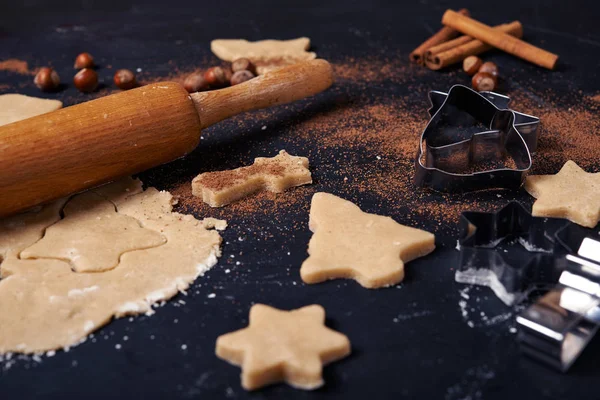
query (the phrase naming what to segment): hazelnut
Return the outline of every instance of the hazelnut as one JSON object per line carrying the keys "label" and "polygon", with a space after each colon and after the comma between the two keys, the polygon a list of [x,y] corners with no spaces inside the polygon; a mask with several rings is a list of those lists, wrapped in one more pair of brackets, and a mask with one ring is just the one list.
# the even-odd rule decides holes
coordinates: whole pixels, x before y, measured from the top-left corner
{"label": "hazelnut", "polygon": [[49,67],[41,67],[37,73],[34,79],[34,83],[37,87],[43,91],[51,91],[57,89],[60,83],[59,77],[56,71]]}
{"label": "hazelnut", "polygon": [[481,59],[479,57],[475,56],[467,56],[463,61],[463,70],[470,76],[472,76],[478,72],[483,63]]}
{"label": "hazelnut", "polygon": [[135,76],[131,70],[125,69],[121,69],[116,71],[114,75],[113,81],[117,87],[123,90],[128,90],[134,88],[137,84]]}
{"label": "hazelnut", "polygon": [[497,78],[498,76],[498,68],[496,64],[492,62],[484,62],[480,67],[478,71],[481,72],[485,72],[490,74]]}
{"label": "hazelnut", "polygon": [[190,93],[192,93],[200,91],[207,90],[209,85],[201,73],[192,73],[186,78],[183,84],[184,88]]}
{"label": "hazelnut", "polygon": [[225,75],[225,82],[224,86],[226,86],[230,85],[230,83],[233,73],[230,68],[226,67],[222,67],[223,70]]}
{"label": "hazelnut", "polygon": [[245,58],[241,58],[234,60],[231,65],[231,70],[232,68],[233,73],[240,71],[246,70],[251,72],[251,73],[255,75],[256,73],[256,68],[255,66],[249,59]]}
{"label": "hazelnut", "polygon": [[224,68],[216,66],[218,67],[212,67],[207,70],[204,74],[204,78],[209,86],[217,88],[224,87],[228,84],[231,77],[231,72]]}
{"label": "hazelnut", "polygon": [[88,68],[84,68],[77,73],[74,77],[73,81],[78,90],[85,93],[89,93],[94,91],[98,85],[98,77],[97,73],[93,70]]}
{"label": "hazelnut", "polygon": [[255,75],[251,72],[247,70],[241,70],[234,73],[233,74],[231,78],[230,82],[232,86],[235,85],[245,82],[255,77]]}
{"label": "hazelnut", "polygon": [[497,81],[496,77],[489,73],[485,72],[479,72],[473,76],[472,81],[472,86],[474,90],[481,91],[493,91],[496,87]]}
{"label": "hazelnut", "polygon": [[94,65],[94,59],[89,53],[85,52],[78,55],[75,60],[74,67],[75,69],[92,68]]}

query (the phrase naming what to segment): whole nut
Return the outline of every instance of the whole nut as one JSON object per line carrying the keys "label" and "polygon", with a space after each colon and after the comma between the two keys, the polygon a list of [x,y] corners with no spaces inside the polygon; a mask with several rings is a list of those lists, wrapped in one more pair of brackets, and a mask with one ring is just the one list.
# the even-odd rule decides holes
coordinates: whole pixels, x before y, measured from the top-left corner
{"label": "whole nut", "polygon": [[192,73],[186,78],[183,84],[184,88],[190,93],[198,92],[200,91],[207,90],[209,85],[201,73]]}
{"label": "whole nut", "polygon": [[485,72],[490,74],[497,78],[498,76],[498,68],[496,64],[492,62],[484,62],[480,67],[478,71],[481,72]]}
{"label": "whole nut", "polygon": [[252,74],[256,75],[256,68],[255,66],[249,59],[245,58],[240,58],[235,60],[234,60],[231,65],[231,70],[232,68],[233,73],[240,71],[246,70],[251,72]]}
{"label": "whole nut", "polygon": [[489,73],[485,72],[479,72],[473,76],[472,81],[472,86],[474,90],[481,91],[492,91],[496,88],[497,80],[495,76]]}
{"label": "whole nut", "polygon": [[58,87],[60,83],[60,79],[58,74],[52,68],[48,67],[41,67],[37,73],[34,79],[34,83],[37,87],[43,91],[50,91],[54,90]]}
{"label": "whole nut", "polygon": [[466,57],[463,61],[463,70],[470,76],[471,76],[477,73],[480,69],[483,63],[481,59],[479,57],[475,56],[468,56],[470,57]]}
{"label": "whole nut", "polygon": [[212,87],[219,88],[224,87],[228,84],[231,77],[231,71],[228,71],[224,68],[216,66],[218,67],[212,67],[207,70],[204,74],[204,78],[208,84]]}
{"label": "whole nut", "polygon": [[94,65],[94,59],[89,53],[85,52],[78,55],[75,60],[74,67],[75,69],[92,68]]}
{"label": "whole nut", "polygon": [[241,70],[234,73],[233,74],[231,78],[230,82],[232,86],[239,84],[240,84],[254,78],[255,76],[253,73],[247,70]]}
{"label": "whole nut", "polygon": [[225,73],[226,81],[226,85],[229,85],[232,77],[233,73],[230,68],[223,68]]}
{"label": "whole nut", "polygon": [[123,90],[128,90],[134,88],[137,84],[135,76],[131,70],[125,69],[121,69],[116,71],[113,78],[115,85],[119,88]]}
{"label": "whole nut", "polygon": [[98,85],[98,77],[97,73],[93,70],[88,68],[84,68],[77,73],[74,77],[73,81],[78,90],[85,93],[89,93],[94,91]]}

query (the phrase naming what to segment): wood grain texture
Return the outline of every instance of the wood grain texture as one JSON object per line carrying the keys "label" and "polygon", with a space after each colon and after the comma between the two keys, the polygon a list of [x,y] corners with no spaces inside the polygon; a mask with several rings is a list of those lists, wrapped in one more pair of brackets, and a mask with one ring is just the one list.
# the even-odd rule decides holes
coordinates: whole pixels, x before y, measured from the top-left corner
{"label": "wood grain texture", "polygon": [[274,71],[239,85],[225,89],[189,95],[185,89],[175,82],[161,82],[102,98],[22,121],[0,127],[0,217],[95,186],[163,164],[185,155],[197,146],[201,129],[239,113],[291,102],[323,91],[333,84],[332,66],[326,60],[311,60]]}
{"label": "wood grain texture", "polygon": [[197,146],[200,134],[200,121],[189,95],[179,84],[172,82],[161,82],[69,107],[50,113],[0,127],[0,217],[76,192],[171,161],[182,156]]}
{"label": "wood grain texture", "polygon": [[221,90],[195,93],[191,95],[198,111],[203,129],[222,120],[242,112],[259,109],[292,102],[321,92],[330,87],[334,81],[332,67],[326,60],[317,59],[300,63],[272,71],[238,85]]}

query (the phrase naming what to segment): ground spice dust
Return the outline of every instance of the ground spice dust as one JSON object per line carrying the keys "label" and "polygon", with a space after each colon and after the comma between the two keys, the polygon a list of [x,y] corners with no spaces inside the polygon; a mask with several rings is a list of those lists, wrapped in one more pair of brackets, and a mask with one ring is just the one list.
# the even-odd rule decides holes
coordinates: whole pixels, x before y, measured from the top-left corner
{"label": "ground spice dust", "polygon": [[153,70],[145,70],[136,74],[137,81],[142,85],[164,81],[173,81],[182,84],[189,75],[193,73],[202,73],[212,66],[223,66],[227,65],[220,60],[214,63],[214,59],[205,57],[197,60],[194,66],[179,67],[174,60],[170,60],[166,64],[156,65],[155,64]]}
{"label": "ground spice dust", "polygon": [[25,61],[17,59],[8,59],[0,62],[0,71],[7,71],[16,73],[24,75],[29,75],[33,74],[33,71],[30,71],[28,67],[28,63]]}
{"label": "ground spice dust", "polygon": [[202,175],[198,182],[203,186],[214,191],[218,191],[244,180],[253,175],[271,175],[282,176],[285,170],[284,166],[278,163],[271,163],[266,165],[262,164],[254,164],[250,166],[244,167],[238,169],[221,171],[209,172]]}
{"label": "ground spice dust", "polygon": [[530,96],[521,92],[510,93],[516,108],[520,111],[539,117],[541,121],[541,131],[538,141],[538,149],[533,158],[534,164],[532,168],[532,174],[556,174],[567,160],[572,160],[589,172],[595,172],[600,171],[600,120],[597,116],[598,107],[593,97],[582,97],[578,103],[569,107],[562,107],[556,104],[559,96],[552,94],[542,95],[544,104],[540,104],[538,95]]}
{"label": "ground spice dust", "polygon": [[[257,126],[275,121],[278,129],[251,141],[252,152],[263,151],[262,156],[272,156],[276,146],[293,154],[309,158],[315,184],[300,188],[294,188],[282,194],[260,193],[220,209],[211,209],[199,199],[191,196],[190,180],[181,181],[168,190],[181,197],[180,204],[187,212],[196,212],[227,219],[234,218],[245,219],[254,214],[277,216],[291,208],[308,215],[311,195],[317,191],[328,191],[354,202],[368,212],[386,213],[401,222],[436,232],[455,233],[460,213],[467,210],[490,211],[504,206],[508,201],[517,200],[530,205],[533,199],[523,191],[497,190],[459,194],[445,194],[414,187],[414,164],[419,138],[429,118],[427,94],[432,88],[449,87],[457,81],[453,74],[435,74],[438,83],[419,79],[420,74],[431,73],[400,62],[364,60],[349,60],[334,64],[338,82],[326,95],[328,99],[315,105],[312,101],[235,117],[231,124],[241,135]],[[600,152],[600,123],[592,112],[594,101],[590,98],[582,100],[580,105],[567,108],[555,104],[561,96],[549,93],[532,96],[526,93],[508,93],[513,99],[511,105],[517,110],[539,116],[543,121],[538,151],[534,158],[534,173],[556,173],[567,159],[572,159],[590,172],[599,169],[598,156]],[[203,134],[207,137],[222,134],[216,129]],[[214,157],[226,157],[227,147]],[[247,160],[250,150],[240,156]]]}

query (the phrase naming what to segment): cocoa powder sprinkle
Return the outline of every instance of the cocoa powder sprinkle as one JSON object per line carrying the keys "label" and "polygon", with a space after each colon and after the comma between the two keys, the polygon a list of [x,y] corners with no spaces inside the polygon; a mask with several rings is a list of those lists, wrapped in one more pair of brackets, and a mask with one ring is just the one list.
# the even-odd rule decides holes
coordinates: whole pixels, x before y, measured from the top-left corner
{"label": "cocoa powder sprinkle", "polygon": [[[307,217],[292,223],[306,230],[311,196],[318,191],[327,191],[354,202],[368,212],[379,213],[383,210],[391,210],[390,216],[401,223],[440,233],[455,235],[461,211],[493,211],[516,199],[529,207],[534,200],[522,190],[492,190],[470,193],[439,193],[414,186],[414,161],[421,132],[429,120],[427,95],[430,90],[444,90],[457,83],[468,84],[468,77],[455,73],[436,74],[437,85],[419,78],[431,72],[394,59],[366,60],[352,58],[335,63],[336,83],[327,93],[328,101],[313,106],[314,100],[237,116],[230,122],[243,138],[249,130],[260,130],[260,126],[277,121],[277,129],[258,134],[260,139],[253,149],[264,151],[263,156],[270,156],[273,151],[271,139],[265,140],[267,134],[276,139],[277,146],[309,158],[314,184],[291,189],[281,194],[262,192],[219,209],[212,209],[191,194],[190,179],[181,179],[167,189],[180,197],[180,206],[184,211],[241,221],[253,221],[252,215],[269,215],[276,222],[291,207]],[[533,156],[532,174],[552,174],[558,172],[566,160],[572,159],[589,172],[598,172],[600,148],[600,121],[595,116],[600,105],[592,96],[581,94],[570,108],[565,106],[561,96],[550,91],[535,93],[517,86],[505,93],[511,97],[511,107],[518,111],[541,117],[541,124],[538,150]],[[238,165],[247,164],[250,150],[238,149],[235,156],[220,148],[221,154],[240,158]],[[205,138],[219,138],[219,127],[203,132]],[[391,84],[406,92],[405,96],[395,95],[387,89]],[[506,161],[510,167],[513,160]]]}
{"label": "cocoa powder sprinkle", "polygon": [[27,62],[22,60],[16,59],[8,59],[0,62],[0,71],[7,71],[16,73],[24,75],[31,75],[35,73],[29,70]]}
{"label": "cocoa powder sprinkle", "polygon": [[273,162],[269,164],[257,164],[232,170],[209,172],[202,175],[199,181],[204,187],[217,191],[229,186],[231,186],[252,176],[257,175],[269,175],[282,176],[286,168],[278,162]]}

